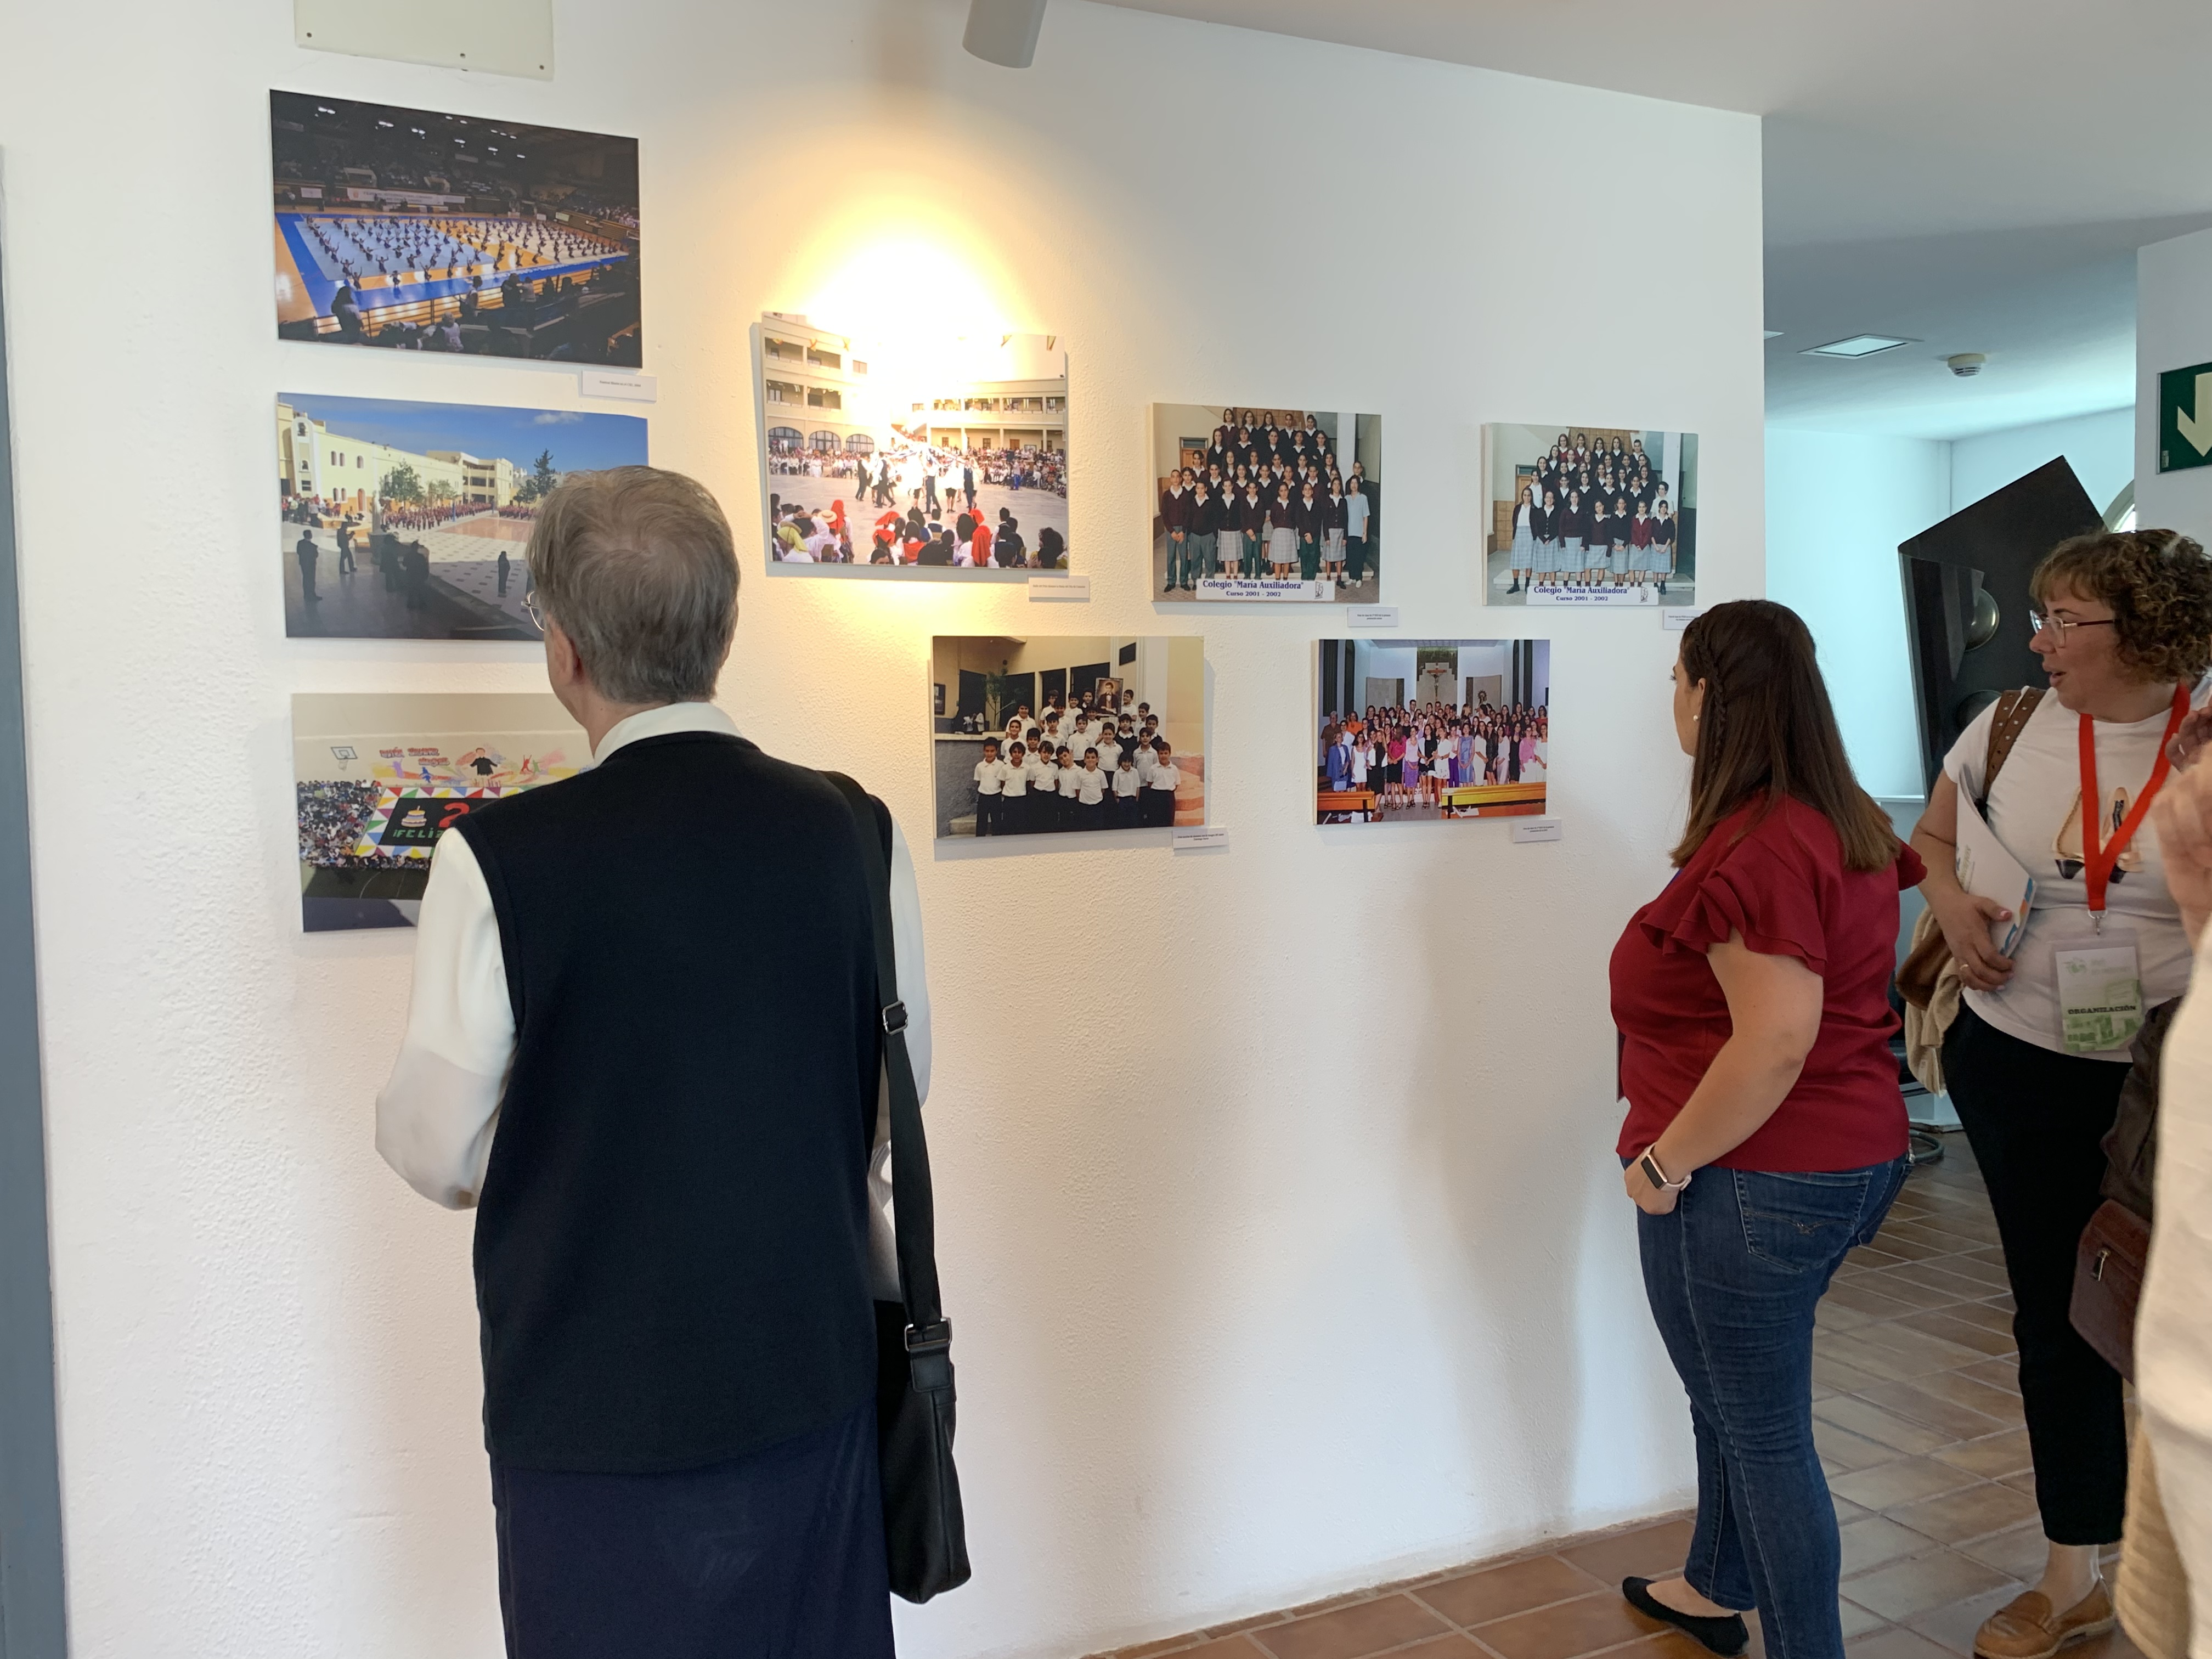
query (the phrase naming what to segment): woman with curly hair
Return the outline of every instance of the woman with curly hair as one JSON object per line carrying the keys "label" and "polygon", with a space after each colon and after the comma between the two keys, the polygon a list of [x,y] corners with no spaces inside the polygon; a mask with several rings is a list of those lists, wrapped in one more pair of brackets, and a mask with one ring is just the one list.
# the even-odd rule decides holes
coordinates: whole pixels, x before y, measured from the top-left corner
{"label": "woman with curly hair", "polygon": [[[2100,1576],[2099,1551],[2120,1539],[2126,1481],[2126,1431],[2119,1376],[2075,1333],[2068,1317],[2077,1241],[2099,1203],[2103,1152],[2143,1012],[2183,994],[2192,957],[2145,811],[2168,775],[2167,750],[2212,659],[2212,568],[2197,543],[2168,530],[2076,537],[2051,551],[2031,576],[2033,641],[2050,688],[1994,704],[1968,727],[1948,757],[1912,841],[1929,870],[1923,890],[1957,963],[1964,994],[1942,1055],[1949,1091],[1989,1188],[2014,1303],[2019,1376],[2048,1558],[2039,1582],[1982,1625],[1974,1648],[1987,1659],[2037,1659],[2112,1626],[2113,1606]],[[1991,923],[2008,919],[2001,906],[1964,891],[1954,872],[1961,790],[1978,803],[1991,832],[2035,879],[2033,908],[2008,957],[1996,951]],[[1993,785],[1984,776],[1996,719],[2035,698]],[[2108,991],[2093,1011],[2060,985],[2088,964],[2083,949],[2122,954],[2098,958]]]}

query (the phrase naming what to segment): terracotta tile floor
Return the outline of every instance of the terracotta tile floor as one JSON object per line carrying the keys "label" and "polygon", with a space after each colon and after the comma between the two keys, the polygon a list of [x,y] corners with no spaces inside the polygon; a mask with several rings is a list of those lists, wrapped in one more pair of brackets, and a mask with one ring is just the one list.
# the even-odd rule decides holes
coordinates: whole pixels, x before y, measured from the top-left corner
{"label": "terracotta tile floor", "polygon": [[[2042,1550],[2009,1332],[2011,1303],[1985,1193],[1963,1135],[1944,1136],[1945,1158],[1915,1171],[1874,1247],[1855,1252],[1822,1304],[1815,1343],[1814,1425],[1842,1527],[1844,1628],[1850,1659],[1960,1659],[1982,1620],[2040,1573]],[[1703,1647],[1630,1609],[1617,1593],[1623,1575],[1659,1576],[1680,1566],[1691,1528],[1677,1516],[1121,1650],[1113,1659],[1364,1659],[1385,1654],[1395,1659],[1707,1659]],[[2065,1650],[2066,1659],[2141,1659],[2118,1632]]]}

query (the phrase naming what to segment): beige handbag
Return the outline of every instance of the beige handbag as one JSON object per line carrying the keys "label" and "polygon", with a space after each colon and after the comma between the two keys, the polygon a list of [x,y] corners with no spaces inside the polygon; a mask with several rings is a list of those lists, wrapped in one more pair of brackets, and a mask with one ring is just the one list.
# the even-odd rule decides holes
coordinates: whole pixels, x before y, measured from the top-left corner
{"label": "beige handbag", "polygon": [[[1907,1066],[1916,1079],[1933,1095],[1944,1092],[1941,1052],[1945,1035],[1959,1011],[1961,987],[1957,967],[1931,909],[1923,911],[1916,925],[1908,951],[1895,976],[1896,989],[1904,1003]],[[1984,801],[2022,731],[2045,695],[2041,689],[2024,688],[2006,693],[1998,700],[1990,734],[1982,788]]]}
{"label": "beige handbag", "polygon": [[[1916,924],[1907,962],[1897,977],[1905,1002],[1904,1025],[1907,1066],[1915,1078],[1932,1096],[1945,1091],[1942,1054],[1944,1038],[1959,1010],[1962,986],[1955,960],[1949,955],[1933,909],[1925,909]],[[1923,957],[1935,957],[1933,979],[1928,983],[1924,1002],[1906,988],[1907,970]]]}

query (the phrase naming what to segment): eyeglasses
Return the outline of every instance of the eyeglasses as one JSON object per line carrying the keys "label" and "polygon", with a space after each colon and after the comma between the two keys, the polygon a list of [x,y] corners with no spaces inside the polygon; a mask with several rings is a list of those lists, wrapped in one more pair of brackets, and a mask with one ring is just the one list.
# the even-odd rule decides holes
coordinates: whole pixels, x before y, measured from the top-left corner
{"label": "eyeglasses", "polygon": [[546,629],[546,619],[535,590],[532,586],[521,596],[520,605],[526,614],[542,634]]}
{"label": "eyeglasses", "polygon": [[2116,625],[2116,618],[2075,620],[2047,616],[2039,611],[2031,611],[2029,617],[2032,631],[2038,634],[2050,629],[2063,647],[2071,629],[2081,628]]}

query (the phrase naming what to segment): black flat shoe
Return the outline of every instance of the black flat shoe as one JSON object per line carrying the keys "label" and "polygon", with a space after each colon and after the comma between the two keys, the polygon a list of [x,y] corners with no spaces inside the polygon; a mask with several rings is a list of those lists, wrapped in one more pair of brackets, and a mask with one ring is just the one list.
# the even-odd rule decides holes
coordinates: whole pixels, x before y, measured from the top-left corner
{"label": "black flat shoe", "polygon": [[1631,1577],[1622,1580],[1621,1593],[1632,1607],[1647,1616],[1666,1622],[1684,1632],[1713,1653],[1729,1659],[1744,1653],[1748,1644],[1748,1630],[1741,1615],[1731,1613],[1724,1617],[1702,1617],[1681,1613],[1662,1603],[1648,1593],[1649,1578]]}

